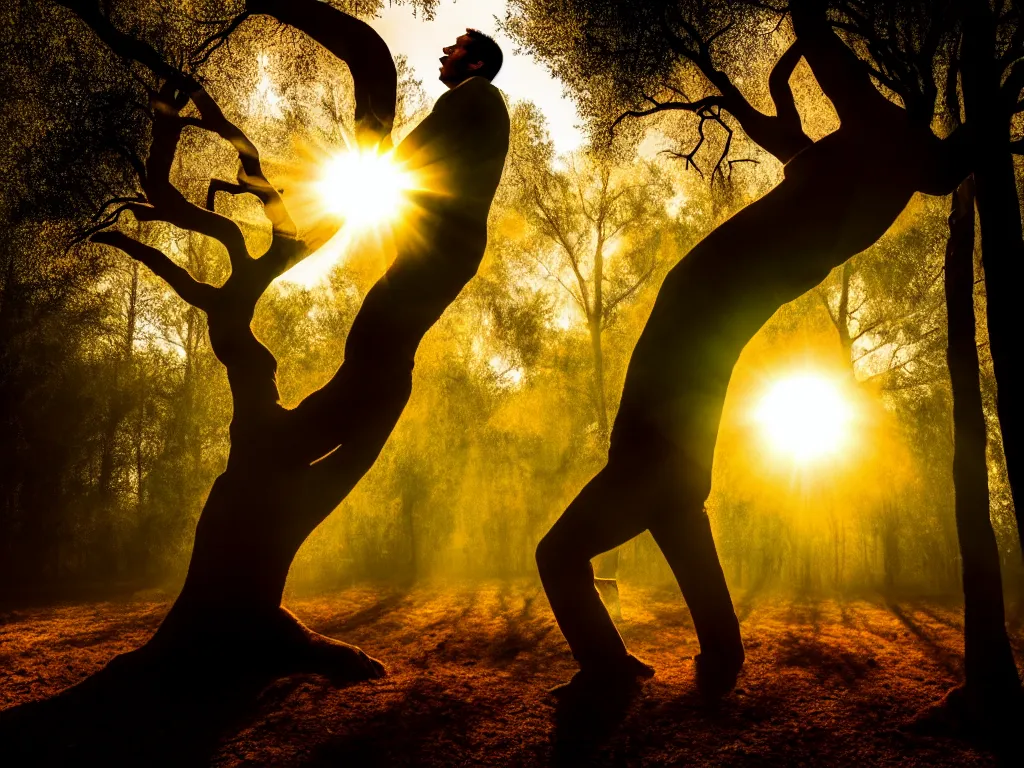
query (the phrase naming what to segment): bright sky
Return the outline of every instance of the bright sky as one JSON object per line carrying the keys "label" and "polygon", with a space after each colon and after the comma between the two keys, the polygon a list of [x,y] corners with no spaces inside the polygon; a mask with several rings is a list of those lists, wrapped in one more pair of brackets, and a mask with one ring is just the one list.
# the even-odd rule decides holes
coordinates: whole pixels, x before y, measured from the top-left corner
{"label": "bright sky", "polygon": [[493,83],[507,93],[511,101],[528,99],[534,102],[547,118],[551,135],[558,152],[568,152],[578,147],[584,140],[582,132],[575,127],[580,121],[572,101],[563,96],[561,84],[552,78],[548,71],[526,54],[514,55],[515,43],[498,32],[495,17],[505,18],[505,0],[440,0],[433,22],[414,17],[412,8],[405,6],[387,6],[379,18],[369,21],[388,44],[394,54],[404,54],[432,101],[447,89],[437,78],[442,48],[451,44],[468,27],[476,28],[494,37],[501,47],[505,56],[502,69]]}

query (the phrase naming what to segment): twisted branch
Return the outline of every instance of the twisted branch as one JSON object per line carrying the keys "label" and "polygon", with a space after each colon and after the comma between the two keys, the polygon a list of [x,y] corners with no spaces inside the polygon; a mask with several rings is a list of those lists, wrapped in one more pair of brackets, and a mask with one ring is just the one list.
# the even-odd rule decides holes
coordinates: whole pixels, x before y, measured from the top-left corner
{"label": "twisted branch", "polygon": [[145,244],[118,231],[103,231],[93,235],[91,241],[112,246],[118,248],[147,267],[170,286],[175,293],[191,305],[208,312],[216,300],[218,289],[211,285],[198,281],[185,269],[174,262],[160,250]]}

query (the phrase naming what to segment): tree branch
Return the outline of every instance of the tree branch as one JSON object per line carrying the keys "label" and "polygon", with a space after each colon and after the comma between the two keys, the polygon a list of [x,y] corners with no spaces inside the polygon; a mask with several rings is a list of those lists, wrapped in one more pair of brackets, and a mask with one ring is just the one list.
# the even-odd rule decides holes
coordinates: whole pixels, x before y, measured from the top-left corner
{"label": "tree branch", "polygon": [[92,241],[112,246],[118,248],[134,259],[148,267],[152,272],[165,281],[176,294],[191,305],[208,312],[212,306],[217,296],[217,290],[214,286],[195,280],[188,271],[175,263],[161,251],[117,231],[96,232],[92,237]]}
{"label": "tree branch", "polygon": [[788,125],[793,125],[800,130],[800,119],[795,100],[789,81],[803,54],[798,41],[792,44],[774,65],[769,77],[769,93],[774,104],[777,118]]}
{"label": "tree branch", "polygon": [[629,110],[619,115],[608,129],[612,132],[625,118],[637,118],[644,117],[664,111],[677,110],[699,113],[707,107],[715,105],[721,105],[724,97],[718,96],[710,96],[699,100],[690,102],[671,101],[667,102],[659,102],[648,96],[649,101],[654,102],[654,106],[644,110]]}
{"label": "tree branch", "polygon": [[92,0],[54,0],[57,4],[72,10],[115,54],[125,59],[141,63],[159,77],[173,83],[179,89],[187,90],[198,85],[194,79],[167,63],[161,55],[151,46],[116,29],[107,16],[100,11],[99,3]]}

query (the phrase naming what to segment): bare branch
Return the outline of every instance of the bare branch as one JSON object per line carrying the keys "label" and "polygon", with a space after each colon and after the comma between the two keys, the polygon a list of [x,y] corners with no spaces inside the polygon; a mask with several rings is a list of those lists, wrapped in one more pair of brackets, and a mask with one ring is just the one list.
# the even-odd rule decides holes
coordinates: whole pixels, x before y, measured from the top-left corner
{"label": "bare branch", "polygon": [[774,66],[769,76],[769,92],[775,107],[776,117],[788,123],[794,123],[799,128],[800,120],[792,90],[788,82],[803,54],[798,42],[794,42],[779,59]]}
{"label": "bare branch", "polygon": [[117,231],[96,232],[92,237],[93,241],[118,248],[150,269],[154,274],[163,279],[174,292],[189,304],[208,312],[217,297],[217,290],[214,286],[195,280],[188,271],[175,263],[161,251]]}
{"label": "bare branch", "polygon": [[[196,56],[191,60],[190,64],[193,71],[206,62],[212,54],[228,41],[230,36],[250,15],[249,11],[244,11],[229,21],[226,27],[212,34],[199,44]],[[223,23],[222,19],[218,20],[209,23]]]}
{"label": "bare branch", "polygon": [[274,234],[296,237],[296,228],[278,192],[269,182],[262,169],[259,152],[255,145],[240,128],[227,119],[217,104],[201,86],[189,94],[200,113],[201,118],[198,122],[190,121],[186,124],[195,124],[212,131],[230,143],[238,154],[241,167],[237,181],[246,187],[246,191],[256,196],[263,203],[265,214],[272,225]]}
{"label": "bare branch", "polygon": [[182,121],[178,116],[189,96],[178,92],[169,84],[164,86],[154,103],[154,118],[151,150],[146,162],[146,176],[141,185],[152,208],[148,211],[135,211],[136,215],[145,216],[146,220],[161,220],[179,227],[212,237],[226,247],[233,271],[250,259],[241,230],[235,222],[228,218],[202,208],[188,201],[170,181],[170,173],[182,130]]}
{"label": "bare branch", "polygon": [[655,104],[652,108],[641,110],[630,110],[619,115],[611,125],[610,130],[613,131],[624,119],[645,117],[659,112],[676,110],[700,113],[706,108],[715,105],[722,105],[722,96],[710,96],[699,100],[690,102],[673,101],[659,102],[650,97],[644,97]]}
{"label": "bare branch", "polygon": [[646,283],[653,274],[655,270],[655,266],[653,262],[649,268],[639,275],[633,284],[613,298],[605,301],[604,310],[605,317],[609,316],[620,303],[633,295],[642,285]]}
{"label": "bare branch", "polygon": [[115,54],[125,59],[141,63],[159,77],[175,84],[176,87],[186,90],[197,85],[194,80],[166,62],[162,56],[148,44],[121,32],[114,27],[107,16],[102,13],[98,3],[90,0],[55,0],[58,4],[71,10],[82,19]]}

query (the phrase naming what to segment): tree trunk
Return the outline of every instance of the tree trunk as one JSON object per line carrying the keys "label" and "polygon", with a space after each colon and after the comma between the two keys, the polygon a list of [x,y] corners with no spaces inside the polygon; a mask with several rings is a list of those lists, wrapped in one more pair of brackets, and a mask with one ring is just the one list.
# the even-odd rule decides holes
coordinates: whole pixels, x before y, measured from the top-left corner
{"label": "tree trunk", "polygon": [[999,554],[990,518],[986,447],[986,432],[980,384],[974,308],[974,192],[972,180],[968,178],[954,194],[950,222],[950,235],[945,258],[945,287],[948,317],[948,341],[947,356],[953,397],[955,514],[961,554],[965,611],[965,692],[969,709],[984,721],[992,717],[1003,718],[1020,692],[1020,683],[1006,631]]}
{"label": "tree trunk", "polygon": [[593,369],[593,383],[595,394],[595,402],[599,432],[603,441],[607,439],[609,426],[608,420],[604,376],[604,367],[600,319],[589,319],[588,326],[592,349]]}
{"label": "tree trunk", "polygon": [[974,131],[976,193],[986,293],[988,334],[997,390],[997,412],[1002,435],[1007,471],[1016,517],[1018,535],[1024,552],[1024,500],[1021,489],[1024,485],[1024,407],[1019,393],[1024,392],[1024,369],[1018,362],[1019,336],[1018,293],[1024,282],[1024,237],[1010,142],[1010,116],[1005,107],[1005,96],[999,92],[1003,68],[996,55],[996,23],[988,3],[972,3],[964,36],[962,61],[964,106],[967,121]]}
{"label": "tree trunk", "polygon": [[[302,671],[319,672],[343,682],[383,675],[383,665],[350,646],[311,631],[280,605],[289,567],[302,542],[340,503],[374,463],[405,407],[411,390],[413,360],[420,341],[476,272],[487,243],[486,219],[508,149],[509,119],[500,93],[471,78],[469,87],[457,89],[398,146],[396,158],[413,166],[440,141],[460,145],[441,154],[453,195],[419,195],[417,216],[407,223],[417,231],[400,241],[394,262],[365,298],[346,340],[345,362],[328,383],[290,411],[280,406],[275,356],[254,336],[251,325],[257,303],[272,282],[326,240],[324,232],[302,239],[277,188],[265,177],[257,147],[223,112],[198,81],[176,70],[147,44],[121,32],[97,4],[76,0],[63,0],[117,55],[143,63],[164,83],[152,97],[150,147],[139,182],[147,202],[125,205],[139,221],[162,221],[216,240],[227,252],[231,275],[219,287],[207,283],[157,249],[112,228],[91,235],[94,242],[115,246],[148,267],[190,306],[205,313],[212,352],[226,368],[233,406],[227,467],[214,483],[200,516],[185,585],[151,642],[130,657],[147,663],[152,659],[181,661],[175,668],[233,670],[257,678]],[[357,140],[389,143],[395,107],[395,66],[385,43],[367,24],[316,0],[249,0],[247,12],[268,13],[310,35],[348,65],[355,81]],[[219,136],[235,149],[241,169],[235,182],[211,179],[204,208],[192,203],[170,182],[171,170],[186,123]],[[216,194],[252,195],[260,201],[273,237],[261,256],[251,253],[238,223],[215,212]],[[465,110],[475,111],[472,139],[462,137]],[[195,115],[181,116],[191,102]]]}

